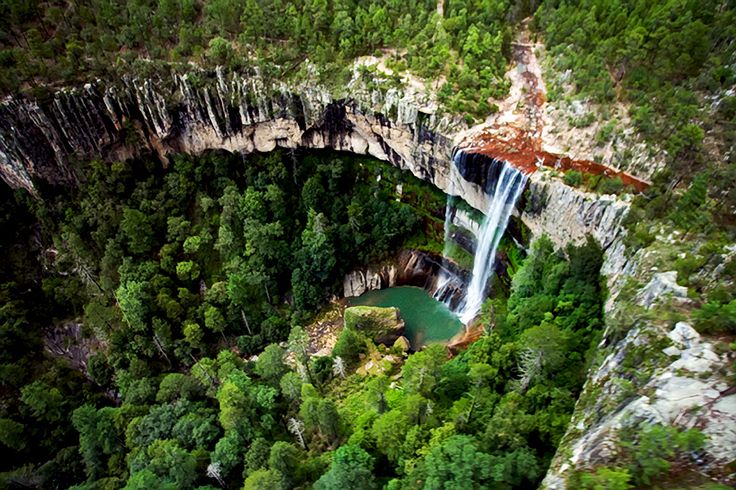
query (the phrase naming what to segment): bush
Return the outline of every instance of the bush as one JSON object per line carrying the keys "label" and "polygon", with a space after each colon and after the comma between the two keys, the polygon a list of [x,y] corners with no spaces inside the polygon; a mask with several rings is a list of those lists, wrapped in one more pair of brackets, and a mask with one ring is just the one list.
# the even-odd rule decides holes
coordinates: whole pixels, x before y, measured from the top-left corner
{"label": "bush", "polygon": [[578,171],[574,170],[569,170],[564,175],[564,184],[575,187],[579,186],[582,182],[582,173]]}
{"label": "bush", "polygon": [[601,180],[597,187],[598,191],[603,194],[618,194],[623,190],[624,186],[623,182],[619,176],[612,178],[605,178]]}
{"label": "bush", "polygon": [[588,490],[625,490],[633,487],[629,482],[631,478],[628,470],[615,468],[602,467],[597,469],[595,473],[585,473],[580,476],[580,480],[581,488]]}
{"label": "bush", "polygon": [[353,365],[358,362],[360,353],[366,353],[366,337],[362,334],[350,328],[344,328],[341,333],[333,350],[333,356],[339,356],[349,365]]}
{"label": "bush", "polygon": [[709,302],[704,305],[693,313],[696,329],[702,333],[728,333],[732,334],[736,333],[736,299],[724,304],[717,302]]}
{"label": "bush", "polygon": [[671,464],[688,452],[696,451],[702,447],[705,440],[705,435],[697,429],[692,429],[683,431],[674,426],[652,425],[645,425],[634,440],[622,441],[623,446],[631,450],[631,462],[629,470],[634,480],[634,484],[638,486],[649,485],[657,478],[670,471]]}

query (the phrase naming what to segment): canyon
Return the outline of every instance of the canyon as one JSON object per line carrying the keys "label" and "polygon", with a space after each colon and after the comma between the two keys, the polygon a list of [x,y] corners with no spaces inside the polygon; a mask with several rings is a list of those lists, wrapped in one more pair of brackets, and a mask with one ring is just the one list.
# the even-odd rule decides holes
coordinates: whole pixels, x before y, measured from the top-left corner
{"label": "canyon", "polygon": [[[89,83],[83,87],[59,90],[43,100],[20,97],[9,98],[0,103],[0,175],[10,187],[25,189],[41,198],[48,187],[60,191],[85,179],[78,162],[91,159],[114,161],[145,153],[156,154],[163,166],[174,153],[200,154],[213,149],[237,153],[267,152],[277,149],[328,149],[372,156],[413,174],[448,194],[457,195],[479,211],[486,212],[492,203],[485,184],[495,160],[515,163],[529,172],[528,182],[515,212],[534,238],[546,234],[557,246],[581,242],[590,234],[606,252],[603,269],[609,292],[605,316],[615,318],[627,304],[617,298],[627,277],[635,277],[646,285],[656,271],[643,267],[644,256],[626,250],[624,222],[631,198],[597,194],[565,185],[554,168],[562,158],[539,145],[519,144],[519,131],[526,137],[543,132],[536,124],[544,93],[538,77],[528,75],[536,65],[528,49],[519,51],[527,63],[518,62],[510,68],[519,82],[536,90],[511,89],[512,96],[526,93],[536,105],[512,117],[502,108],[500,114],[470,129],[460,118],[441,113],[434,96],[420,87],[369,89],[358,83],[339,89],[328,89],[311,80],[290,84],[230,73],[221,67],[213,72],[172,73],[167,77]],[[715,366],[726,362],[725,355],[718,354],[708,340],[693,336],[691,330],[679,324],[672,333],[639,321],[622,339],[606,333],[600,347],[606,359],[592,369],[567,433],[544,482],[546,488],[563,488],[570,470],[615,460],[616,430],[633,419],[694,426],[713,436],[707,443],[702,471],[717,473],[720,465],[736,458],[736,434],[728,423],[736,420],[736,395],[727,393]],[[654,394],[625,397],[617,381],[626,354],[643,346],[659,346],[660,339],[669,339],[678,352],[668,351],[680,359],[705,359],[708,370],[670,359],[669,355],[655,356],[648,383]],[[398,273],[389,269],[357,271],[345,279],[345,296],[392,284]],[[459,147],[478,156],[453,170],[453,152]],[[699,382],[709,389],[700,395],[682,386]],[[626,176],[637,187],[646,184],[647,174]],[[570,168],[581,168],[575,159],[566,159]],[[693,409],[705,405],[709,408],[698,412]]]}

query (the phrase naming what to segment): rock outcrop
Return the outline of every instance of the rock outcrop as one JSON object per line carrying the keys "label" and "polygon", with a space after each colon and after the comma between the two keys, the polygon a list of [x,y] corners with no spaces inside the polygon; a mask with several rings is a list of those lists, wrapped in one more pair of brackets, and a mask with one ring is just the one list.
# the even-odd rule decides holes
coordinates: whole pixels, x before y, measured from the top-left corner
{"label": "rock outcrop", "polygon": [[187,74],[149,80],[125,79],[117,83],[96,82],[80,88],[58,91],[45,101],[11,97],[0,104],[0,175],[10,186],[34,189],[33,180],[52,185],[74,184],[81,177],[72,162],[76,160],[98,158],[109,161],[148,151],[156,153],[165,164],[169,153],[181,152],[194,154],[213,149],[244,153],[271,151],[276,148],[327,148],[372,156],[389,162],[445,190],[453,139],[462,124],[459,120],[437,116],[430,95],[394,89],[366,91],[359,86],[348,87],[349,99],[337,96],[313,81],[307,80],[296,86],[227,73],[219,67],[214,73],[199,71]]}
{"label": "rock outcrop", "polygon": [[[697,428],[707,437],[702,453],[689,455],[691,467],[713,479],[729,485],[736,483],[729,465],[736,457],[736,396],[732,387],[734,353],[718,339],[701,336],[689,323],[672,319],[686,316],[691,306],[687,287],[677,285],[677,272],[659,272],[684,250],[697,250],[698,244],[682,241],[680,232],[661,228],[656,239],[650,246],[626,253],[622,231],[607,250],[603,269],[608,270],[609,298],[605,306],[607,328],[598,349],[598,353],[576,405],[568,430],[558,448],[542,487],[557,490],[569,488],[568,479],[574,471],[588,471],[600,466],[621,466],[622,434],[636,434],[642,425],[660,424],[684,429]],[[699,274],[717,277],[716,269],[731,252],[727,248],[723,256],[707,264]]]}
{"label": "rock outcrop", "polygon": [[558,179],[552,177],[548,171],[538,171],[530,176],[524,209],[521,219],[535,237],[545,232],[555,244],[559,246],[572,242],[579,242],[585,239],[586,234],[591,234],[605,250],[609,247],[623,234],[621,224],[629,209],[629,203],[613,195],[600,195],[583,191],[566,185]]}
{"label": "rock outcrop", "polygon": [[464,279],[467,272],[455,267],[436,256],[416,250],[402,250],[398,255],[395,260],[385,263],[353,270],[346,275],[343,282],[343,297],[354,297],[359,296],[368,291],[383,289],[391,287],[408,285],[420,287],[428,291],[431,296],[438,290],[442,268],[447,268],[454,280],[444,286],[443,300],[448,299],[451,303],[461,298]]}
{"label": "rock outcrop", "polygon": [[398,308],[392,307],[358,306],[354,306],[345,309],[344,314],[344,327],[350,329],[362,332],[372,339],[377,343],[381,343],[388,346],[392,346],[399,339],[404,336],[404,330],[405,326],[404,322],[401,318]]}
{"label": "rock outcrop", "polygon": [[637,298],[639,304],[649,309],[658,301],[675,298],[681,301],[687,299],[687,288],[677,284],[677,271],[668,271],[670,272],[655,273],[650,281],[640,292]]}
{"label": "rock outcrop", "polygon": [[[633,328],[617,348],[610,352],[596,372],[591,373],[563,444],[566,457],[562,457],[560,449],[542,488],[557,489],[568,488],[564,477],[573,468],[582,469],[615,464],[618,458],[620,430],[625,427],[636,427],[639,423],[673,425],[683,428],[699,427],[707,437],[703,455],[697,460],[701,470],[718,475],[721,467],[736,459],[736,394],[729,394],[727,379],[709,374],[718,370],[727,362],[726,355],[717,354],[712,343],[704,339],[688,323],[680,322],[664,338],[647,328]],[[634,389],[630,379],[643,376],[650,376],[641,389]],[[632,365],[632,358],[643,360]]]}

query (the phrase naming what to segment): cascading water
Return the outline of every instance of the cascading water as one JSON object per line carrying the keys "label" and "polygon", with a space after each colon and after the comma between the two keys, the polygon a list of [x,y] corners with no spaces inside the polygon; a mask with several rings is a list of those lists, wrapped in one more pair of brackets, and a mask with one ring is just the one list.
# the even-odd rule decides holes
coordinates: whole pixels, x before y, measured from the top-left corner
{"label": "cascading water", "polygon": [[490,203],[478,235],[471,280],[468,286],[457,312],[462,322],[466,324],[473,320],[479,312],[485,297],[485,291],[489,277],[494,268],[495,257],[497,248],[506,228],[515,204],[525,187],[528,176],[504,161],[494,187]]}
{"label": "cascading water", "polygon": [[[491,196],[490,203],[477,236],[471,280],[463,289],[463,296],[454,311],[465,325],[473,320],[479,312],[485,297],[488,280],[494,269],[496,250],[505,231],[515,204],[525,187],[528,176],[504,161],[493,161],[492,165],[486,168],[487,172],[483,180],[485,191]],[[478,166],[465,160],[479,156],[458,151],[453,157],[454,163],[452,170],[461,169],[462,177],[471,177],[470,173],[478,171]],[[456,278],[447,268],[443,267],[434,297],[450,305],[447,291]],[[454,208],[450,188],[445,217],[445,247],[444,251],[445,263],[453,239],[450,233]]]}
{"label": "cascading water", "polygon": [[445,213],[444,230],[444,238],[443,261],[439,276],[437,282],[437,286],[433,297],[437,300],[445,303],[449,305],[450,299],[447,294],[450,287],[453,282],[454,277],[448,268],[448,257],[451,245],[451,230],[453,210],[453,195],[454,185],[452,177],[452,172],[454,172],[454,164],[451,167],[451,175],[449,187],[447,193],[447,200]]}

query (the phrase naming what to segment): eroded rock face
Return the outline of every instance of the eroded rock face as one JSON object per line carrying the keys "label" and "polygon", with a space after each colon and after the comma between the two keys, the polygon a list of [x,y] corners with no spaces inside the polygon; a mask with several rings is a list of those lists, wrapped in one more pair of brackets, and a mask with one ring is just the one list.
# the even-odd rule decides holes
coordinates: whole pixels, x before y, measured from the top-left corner
{"label": "eroded rock face", "polygon": [[571,242],[580,242],[590,233],[605,250],[609,247],[623,234],[621,224],[629,209],[629,203],[614,196],[593,194],[566,185],[558,179],[551,178],[548,172],[539,171],[530,176],[522,220],[535,236],[546,233],[556,245],[561,246]]}
{"label": "eroded rock face", "polygon": [[[431,95],[393,89],[384,92],[350,87],[349,98],[341,98],[308,79],[298,86],[276,83],[267,84],[257,77],[245,77],[218,69],[214,73],[196,72],[190,75],[172,74],[171,78],[146,80],[124,79],[116,83],[95,82],[78,89],[60,90],[45,102],[13,97],[0,103],[0,175],[11,187],[33,190],[33,179],[52,185],[74,185],[82,177],[73,162],[86,159],[121,160],[143,152],[155,152],[165,164],[170,153],[198,154],[208,150],[224,150],[237,153],[266,152],[279,148],[331,149],[373,156],[410,172],[447,193],[460,196],[479,211],[487,210],[489,203],[484,187],[484,167],[456,169],[451,162],[452,151],[465,126],[461,119],[439,116]],[[611,242],[627,204],[567,187],[558,180],[545,181],[535,173],[529,183],[528,211],[521,217],[534,234],[548,233],[557,244],[592,233],[605,245]]]}
{"label": "eroded rock face", "polygon": [[[701,470],[718,474],[720,467],[736,458],[736,395],[728,394],[728,381],[715,372],[727,362],[726,355],[717,354],[712,343],[704,339],[687,323],[680,322],[663,338],[646,326],[631,330],[617,348],[611,352],[596,372],[591,374],[572,420],[570,429],[562,445],[567,447],[568,457],[563,458],[559,451],[542,488],[559,489],[567,488],[564,476],[573,468],[582,469],[615,464],[619,449],[618,438],[621,427],[634,427],[640,423],[675,425],[682,428],[699,427],[708,437],[705,446],[705,455],[701,461]],[[651,372],[648,382],[640,389],[633,391],[629,379]],[[593,391],[596,397],[586,398]]]}
{"label": "eroded rock face", "polygon": [[373,268],[357,269],[349,273],[345,276],[343,285],[344,289],[343,297],[356,297],[361,295],[368,291],[376,290],[396,286],[397,267],[393,264],[388,264]]}
{"label": "eroded rock face", "polygon": [[455,279],[451,284],[445,286],[445,296],[442,300],[449,299],[451,304],[462,296],[462,288],[467,272],[454,267],[450,264],[444,263],[441,258],[416,250],[402,250],[395,259],[386,263],[353,270],[345,276],[343,283],[343,297],[357,297],[368,291],[383,289],[391,287],[408,285],[420,287],[428,291],[431,296],[437,291],[441,268],[453,268],[449,270]]}
{"label": "eroded rock face", "polygon": [[213,149],[244,153],[271,151],[276,148],[324,148],[370,155],[389,162],[445,190],[454,135],[462,123],[457,120],[436,116],[427,96],[394,90],[365,92],[356,88],[350,99],[335,97],[327,90],[306,81],[301,86],[290,86],[282,83],[266,84],[261,79],[230,74],[219,68],[215,73],[197,72],[192,76],[173,74],[172,78],[141,81],[128,79],[112,84],[99,82],[77,89],[59,91],[45,102],[16,98],[5,100],[0,106],[0,175],[11,186],[33,189],[32,179],[55,185],[73,185],[80,177],[70,160],[100,158],[109,161],[125,158],[144,151],[153,151],[166,163],[168,153],[181,152],[196,154]]}
{"label": "eroded rock face", "polygon": [[687,298],[687,288],[677,284],[677,271],[671,271],[654,274],[651,280],[640,293],[637,299],[639,304],[649,309],[658,301],[669,298],[676,298],[679,300],[683,300]]}

